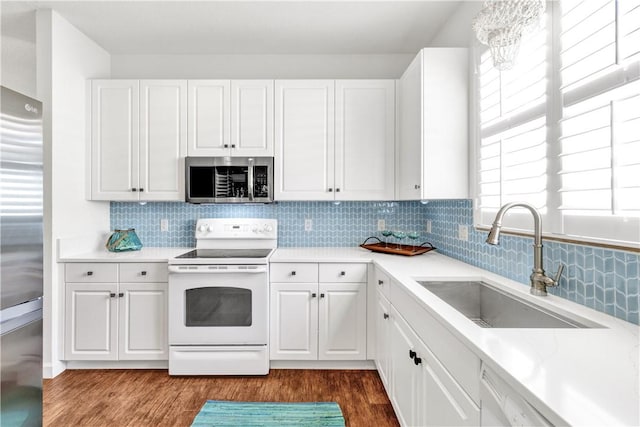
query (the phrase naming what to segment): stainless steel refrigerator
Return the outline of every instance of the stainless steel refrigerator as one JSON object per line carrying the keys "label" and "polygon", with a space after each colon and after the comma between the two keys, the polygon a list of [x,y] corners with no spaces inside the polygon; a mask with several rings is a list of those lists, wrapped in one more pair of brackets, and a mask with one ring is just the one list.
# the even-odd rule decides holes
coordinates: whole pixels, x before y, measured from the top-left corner
{"label": "stainless steel refrigerator", "polygon": [[42,103],[4,87],[0,87],[0,308],[0,386],[0,426],[37,426],[42,424],[42,307],[43,285],[43,172]]}

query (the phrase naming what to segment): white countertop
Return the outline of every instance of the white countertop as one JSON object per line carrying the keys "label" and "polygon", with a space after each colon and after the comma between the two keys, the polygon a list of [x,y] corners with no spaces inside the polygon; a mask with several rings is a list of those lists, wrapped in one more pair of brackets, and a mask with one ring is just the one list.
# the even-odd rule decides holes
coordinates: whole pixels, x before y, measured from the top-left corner
{"label": "white countertop", "polygon": [[[640,327],[555,296],[536,297],[529,294],[529,287],[481,269],[434,252],[411,257],[373,253],[361,248],[284,248],[276,250],[270,262],[373,262],[389,274],[414,295],[421,305],[492,369],[501,374],[510,385],[551,420],[562,420],[571,425],[584,426],[640,425]],[[423,280],[482,280],[569,317],[576,315],[605,326],[597,329],[481,329],[463,315],[417,283],[416,278]]]}
{"label": "white countertop", "polygon": [[[504,379],[552,421],[560,419],[571,425],[582,426],[640,425],[640,327],[555,296],[541,297],[530,296],[527,286],[434,252],[411,257],[374,253],[361,248],[278,248],[269,262],[373,262],[413,294],[421,305],[492,369],[502,375]],[[569,317],[578,315],[606,327],[597,329],[484,329],[477,326],[463,315],[418,284],[416,280],[482,280]],[[190,248],[144,248],[137,252],[110,253],[105,249],[73,254],[61,251],[58,262],[164,262]]]}

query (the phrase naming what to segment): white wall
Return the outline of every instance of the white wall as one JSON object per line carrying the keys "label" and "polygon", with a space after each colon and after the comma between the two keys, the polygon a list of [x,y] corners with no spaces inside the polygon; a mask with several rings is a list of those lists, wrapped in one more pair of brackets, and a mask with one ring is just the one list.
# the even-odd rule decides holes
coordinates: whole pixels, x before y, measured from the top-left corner
{"label": "white wall", "polygon": [[11,12],[1,8],[2,16],[0,30],[0,84],[4,86],[33,98],[37,98],[36,79],[36,57],[35,34],[35,11]]}
{"label": "white wall", "polygon": [[37,10],[37,62],[38,96],[44,104],[45,182],[45,260],[43,358],[45,378],[53,377],[64,370],[64,365],[60,360],[60,332],[63,326],[61,307],[63,296],[62,272],[56,261],[55,243],[57,239],[83,236],[109,231],[109,202],[90,202],[85,199],[87,180],[86,162],[87,156],[86,121],[87,78],[108,78],[110,74],[110,55],[59,15],[51,10]]}
{"label": "white wall", "polygon": [[112,55],[112,67],[111,72],[113,78],[178,78],[229,79],[272,78],[276,79],[311,78],[398,78],[416,54],[382,54],[380,55]]}
{"label": "white wall", "polygon": [[475,36],[472,30],[472,25],[473,19],[483,7],[483,1],[467,1],[461,3],[446,22],[440,28],[438,32],[430,42],[430,47],[470,47]]}

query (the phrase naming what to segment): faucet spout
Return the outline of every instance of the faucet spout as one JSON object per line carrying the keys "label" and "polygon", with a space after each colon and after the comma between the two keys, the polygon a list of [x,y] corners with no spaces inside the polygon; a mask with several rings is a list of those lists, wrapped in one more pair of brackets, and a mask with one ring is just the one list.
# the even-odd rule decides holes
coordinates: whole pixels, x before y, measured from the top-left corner
{"label": "faucet spout", "polygon": [[[521,202],[513,202],[502,205],[495,218],[493,224],[486,240],[487,243],[494,245],[498,244],[503,219],[505,215],[511,208],[518,207],[525,208],[530,211],[534,219],[534,242],[533,246],[534,252],[534,264],[530,278],[531,282],[531,293],[538,296],[546,296],[547,292],[546,288],[552,286],[557,286],[560,274],[557,275],[556,279],[547,276],[543,268],[541,218],[540,214],[535,207],[527,203]],[[562,270],[563,266],[559,270],[559,274]]]}

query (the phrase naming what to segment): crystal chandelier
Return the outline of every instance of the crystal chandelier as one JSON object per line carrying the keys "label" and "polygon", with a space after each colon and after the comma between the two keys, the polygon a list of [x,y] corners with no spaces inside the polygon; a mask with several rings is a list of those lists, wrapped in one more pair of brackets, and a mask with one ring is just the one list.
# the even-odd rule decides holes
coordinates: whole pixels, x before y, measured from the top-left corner
{"label": "crystal chandelier", "polygon": [[475,18],[473,22],[473,28],[480,42],[489,46],[493,59],[494,67],[500,70],[507,70],[513,67],[523,33],[537,25],[545,9],[545,0],[486,0],[483,8]]}

